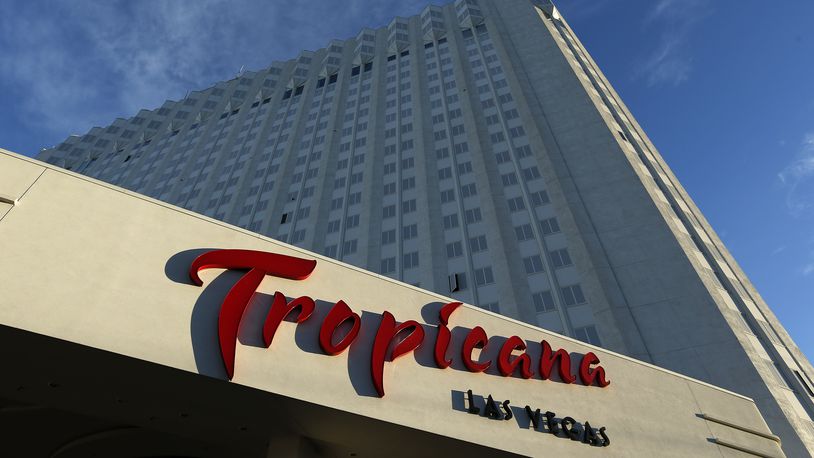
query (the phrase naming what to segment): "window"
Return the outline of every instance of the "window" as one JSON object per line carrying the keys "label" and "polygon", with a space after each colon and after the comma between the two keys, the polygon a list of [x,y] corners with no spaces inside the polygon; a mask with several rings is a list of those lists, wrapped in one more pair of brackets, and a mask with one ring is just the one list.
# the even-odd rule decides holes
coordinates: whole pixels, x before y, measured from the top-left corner
{"label": "window", "polygon": [[358,227],[360,219],[359,215],[352,215],[346,218],[346,222],[345,224],[347,229]]}
{"label": "window", "polygon": [[517,126],[519,127],[510,128],[509,132],[511,137],[512,138],[516,138],[525,135],[525,132],[522,126]]}
{"label": "window", "polygon": [[446,244],[447,258],[453,258],[457,257],[462,256],[463,252],[462,249],[462,245],[460,241],[450,243]]}
{"label": "window", "polygon": [[516,153],[519,158],[522,158],[527,157],[531,155],[531,150],[529,145],[525,145],[516,148]]}
{"label": "window", "polygon": [[411,177],[403,180],[402,181],[402,190],[408,190],[414,188],[415,188],[415,184],[416,182],[415,177]]}
{"label": "window", "polygon": [[501,181],[502,179],[503,186],[508,186],[513,185],[518,183],[516,174],[513,172],[501,175]]}
{"label": "window", "polygon": [[553,296],[550,290],[542,292],[534,293],[533,292],[532,296],[536,311],[539,313],[552,311],[556,310],[556,306],[554,301]]}
{"label": "window", "polygon": [[525,224],[514,228],[518,241],[530,240],[534,237],[532,228],[530,224]]}
{"label": "window", "polygon": [[405,226],[402,229],[402,239],[405,240],[409,240],[417,237],[417,224],[413,224]]}
{"label": "window", "polygon": [[384,195],[391,195],[396,193],[396,183],[388,183],[384,185],[383,192]]}
{"label": "window", "polygon": [[294,232],[292,236],[291,243],[298,243],[304,240],[305,239],[306,231],[305,229],[301,230],[298,230]]}
{"label": "window", "polygon": [[488,284],[494,283],[493,273],[491,267],[486,267],[482,268],[476,269],[474,271],[475,282],[477,286],[482,286]]}
{"label": "window", "polygon": [[572,265],[572,262],[570,256],[567,249],[560,249],[549,252],[554,266],[556,268]]}
{"label": "window", "polygon": [[560,228],[556,219],[557,218],[551,218],[540,221],[540,226],[543,234],[547,235],[559,232]]}
{"label": "window", "polygon": [[757,320],[758,325],[760,326],[768,338],[773,342],[777,344],[781,343],[779,339],[767,322],[761,320]]}
{"label": "window", "polygon": [[464,198],[474,196],[478,195],[477,194],[477,189],[475,184],[473,183],[469,183],[471,184],[463,185],[461,187],[461,194]]}
{"label": "window", "polygon": [[538,167],[529,167],[531,168],[523,169],[522,172],[525,180],[530,181],[541,177]]}
{"label": "window", "polygon": [[478,222],[482,220],[482,216],[479,208],[474,208],[476,209],[465,210],[465,220],[467,224]]}
{"label": "window", "polygon": [[550,202],[549,196],[546,191],[539,191],[531,194],[532,202],[534,206],[541,206]]}
{"label": "window", "polygon": [[542,258],[538,255],[534,255],[532,256],[523,258],[524,267],[527,274],[533,274],[538,273],[543,271],[543,265]]}
{"label": "window", "polygon": [[791,389],[785,378],[780,371],[777,366],[777,364],[770,361],[765,361],[766,364],[777,379],[780,384],[784,387]]}
{"label": "window", "polygon": [[566,286],[561,288],[564,303],[569,306],[584,303],[586,302],[583,292],[580,285],[573,285],[571,286]]}
{"label": "window", "polygon": [[335,245],[325,246],[324,254],[329,257],[334,258],[336,257],[337,251],[337,246]]}
{"label": "window", "polygon": [[799,371],[795,370],[793,370],[794,373],[800,382],[804,387],[808,393],[811,397],[814,397],[814,391],[811,386]]}
{"label": "window", "polygon": [[467,281],[465,273],[455,273],[450,275],[448,279],[449,281],[450,292],[455,292],[465,290],[467,287]]}
{"label": "window", "polygon": [[441,202],[444,203],[456,201],[455,200],[454,190],[450,189],[449,190],[445,190],[441,192]]}
{"label": "window", "polygon": [[594,345],[600,345],[600,340],[597,332],[595,326],[591,325],[574,329],[574,337],[584,342]]}
{"label": "window", "polygon": [[515,212],[520,211],[525,209],[525,205],[523,201],[522,197],[515,197],[517,198],[512,198],[508,200],[508,205],[511,212]]}
{"label": "window", "polygon": [[383,208],[383,218],[390,218],[395,216],[396,210],[395,205],[388,205]]}
{"label": "window", "polygon": [[456,214],[450,214],[452,215],[447,215],[443,217],[443,221],[444,229],[450,229],[458,227],[459,225],[458,215]]}
{"label": "window", "polygon": [[441,169],[438,171],[439,180],[447,179],[452,177],[452,171],[450,167],[446,167]]}
{"label": "window", "polygon": [[405,214],[410,213],[416,211],[417,207],[415,198],[407,201],[403,202],[402,209],[402,214]]}
{"label": "window", "polygon": [[419,263],[419,257],[418,252],[413,252],[403,255],[403,268],[406,269],[418,267]]}
{"label": "window", "polygon": [[382,235],[382,244],[384,245],[388,244],[395,243],[395,229],[391,229],[393,230],[388,230],[383,232]]}
{"label": "window", "polygon": [[381,260],[381,268],[380,272],[383,274],[389,274],[395,272],[396,268],[395,267],[395,257],[392,257]]}
{"label": "window", "polygon": [[327,233],[333,233],[338,231],[340,226],[340,220],[333,220],[335,221],[330,221],[327,226]]}
{"label": "window", "polygon": [[476,253],[487,250],[487,244],[486,237],[483,235],[475,237],[469,239],[470,245],[470,250],[474,253]]}
{"label": "window", "polygon": [[344,242],[343,247],[343,256],[346,255],[356,253],[358,245],[357,240],[355,239],[353,240],[349,240]]}

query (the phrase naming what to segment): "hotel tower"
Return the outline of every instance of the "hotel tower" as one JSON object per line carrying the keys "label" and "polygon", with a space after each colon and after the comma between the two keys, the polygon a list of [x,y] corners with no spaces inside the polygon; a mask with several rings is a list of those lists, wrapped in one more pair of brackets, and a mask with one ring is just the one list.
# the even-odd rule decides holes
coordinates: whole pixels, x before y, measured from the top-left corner
{"label": "hotel tower", "polygon": [[459,0],[443,6],[428,6],[415,16],[395,19],[383,28],[363,30],[348,40],[332,40],[321,50],[300,52],[295,58],[235,77],[105,127],[97,127],[38,154],[40,160],[329,257],[527,323],[588,342],[751,397],[788,456],[814,455],[814,370],[720,240],[560,13],[546,0]]}

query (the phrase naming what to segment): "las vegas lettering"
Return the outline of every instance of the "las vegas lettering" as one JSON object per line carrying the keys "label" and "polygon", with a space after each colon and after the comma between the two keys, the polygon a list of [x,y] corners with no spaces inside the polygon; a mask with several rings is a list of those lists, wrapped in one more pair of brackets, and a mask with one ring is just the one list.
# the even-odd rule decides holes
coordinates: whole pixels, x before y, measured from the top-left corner
{"label": "las vegas lettering", "polygon": [[[516,409],[525,413],[533,430],[548,433],[560,438],[565,438],[594,446],[608,447],[611,442],[606,431],[606,427],[595,428],[587,421],[581,423],[569,416],[558,418],[555,412],[547,411],[542,413],[540,408],[534,409],[527,404],[522,410]],[[478,405],[471,389],[466,392],[467,407],[466,411],[471,414],[494,420],[509,420],[515,417],[509,400],[497,401],[490,394]]]}
{"label": "las vegas lettering", "polygon": [[[246,308],[263,279],[266,275],[293,280],[305,280],[316,268],[316,261],[261,251],[227,249],[210,251],[199,256],[192,263],[189,273],[192,282],[201,287],[203,283],[198,272],[212,268],[247,271],[226,295],[221,306],[218,321],[218,336],[222,359],[229,379],[233,379],[238,328]],[[587,386],[607,387],[610,383],[597,356],[591,352],[586,353],[579,362],[576,374],[572,372],[570,355],[563,349],[554,350],[546,340],[541,341],[542,354],[535,368],[523,340],[517,336],[510,336],[503,344],[495,361],[476,362],[472,357],[473,349],[485,349],[489,338],[483,328],[476,326],[467,334],[459,353],[463,365],[471,372],[484,372],[495,362],[500,375],[507,376],[517,373],[523,378],[530,379],[537,373],[542,380],[549,379],[556,365],[561,381],[569,384],[578,381]],[[373,384],[380,398],[385,395],[383,375],[385,362],[414,351],[425,342],[425,333],[422,325],[412,319],[399,324],[390,312],[384,311],[379,323],[371,352],[370,369]],[[344,301],[338,300],[321,323],[319,334],[319,345],[326,355],[339,355],[349,348],[357,338],[361,327],[361,318]],[[316,302],[310,297],[304,296],[288,301],[282,293],[276,292],[262,329],[263,338],[266,348],[270,347],[277,329],[283,320],[290,317],[298,324],[308,320],[314,311]],[[453,302],[445,305],[440,310],[437,336],[434,345],[434,359],[439,369],[451,366],[452,360],[447,358],[451,339],[448,321],[462,303]],[[340,327],[348,330],[342,335],[336,335]],[[394,342],[393,349],[388,356],[388,350]],[[518,355],[513,355],[513,351],[523,351]]]}

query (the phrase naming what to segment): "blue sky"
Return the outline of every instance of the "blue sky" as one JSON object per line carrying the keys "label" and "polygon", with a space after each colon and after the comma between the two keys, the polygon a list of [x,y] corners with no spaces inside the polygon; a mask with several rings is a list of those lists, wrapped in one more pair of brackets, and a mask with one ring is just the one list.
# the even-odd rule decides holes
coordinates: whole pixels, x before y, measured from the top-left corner
{"label": "blue sky", "polygon": [[[804,352],[814,357],[814,229],[814,35],[811,31],[814,2],[799,0],[772,2],[718,0],[561,0],[556,4],[723,240]],[[417,14],[426,0],[311,0],[306,2],[191,0],[160,1],[4,0],[0,7],[0,146],[29,156],[66,137],[161,104],[235,75],[242,68],[261,69],[272,61],[293,58],[299,50],[321,48],[332,38],[353,37],[363,26],[384,26],[392,16]]]}

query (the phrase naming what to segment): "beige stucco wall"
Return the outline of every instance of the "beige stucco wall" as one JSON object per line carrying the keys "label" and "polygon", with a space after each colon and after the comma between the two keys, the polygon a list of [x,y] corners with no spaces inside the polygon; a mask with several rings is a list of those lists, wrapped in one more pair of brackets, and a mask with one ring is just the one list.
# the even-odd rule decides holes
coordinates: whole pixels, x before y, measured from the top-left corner
{"label": "beige stucco wall", "polygon": [[[460,308],[449,323],[455,336],[479,324],[491,336],[518,336],[529,342],[547,341],[571,352],[596,352],[612,383],[606,388],[503,377],[495,373],[475,374],[461,370],[459,361],[444,371],[431,364],[437,305],[448,299],[130,192],[0,150],[0,193],[17,201],[16,205],[0,203],[0,324],[195,373],[224,378],[214,337],[217,308],[225,290],[239,274],[222,275],[220,270],[203,271],[204,288],[193,286],[185,275],[194,254],[214,248],[251,249],[317,259],[317,267],[309,279],[300,282],[266,277],[242,324],[237,351],[235,376],[231,383],[523,455],[562,454],[569,456],[739,456],[741,452],[712,443],[712,437],[755,450],[768,456],[783,456],[775,441],[700,418],[697,414],[705,414],[768,434],[768,429],[751,399],[470,306]],[[457,410],[467,389],[521,406],[527,405],[606,427],[613,444],[607,448],[593,447],[524,428],[523,421],[492,421]],[[385,365],[385,398],[374,396],[368,369],[370,346],[382,312],[388,310],[400,321],[413,320],[428,324],[425,344],[416,355],[408,355]],[[363,318],[362,333],[350,350],[332,358],[319,351],[316,338],[319,323],[330,305],[341,299]],[[309,295],[318,301],[316,316],[297,329],[293,323],[282,323],[270,350],[259,345],[261,324],[271,295],[278,290],[290,297]],[[461,348],[459,338],[451,348]]]}

